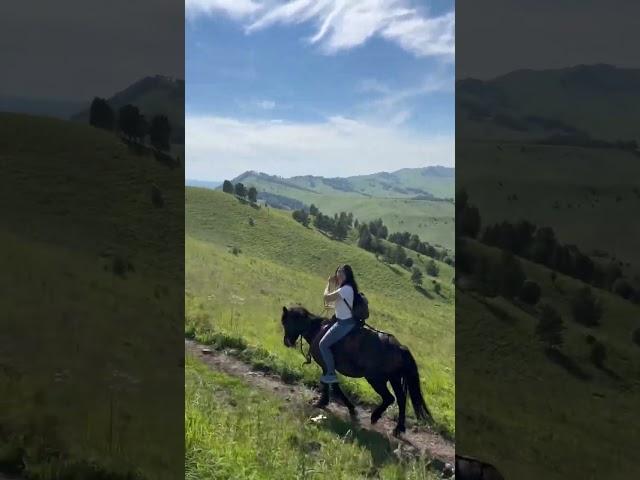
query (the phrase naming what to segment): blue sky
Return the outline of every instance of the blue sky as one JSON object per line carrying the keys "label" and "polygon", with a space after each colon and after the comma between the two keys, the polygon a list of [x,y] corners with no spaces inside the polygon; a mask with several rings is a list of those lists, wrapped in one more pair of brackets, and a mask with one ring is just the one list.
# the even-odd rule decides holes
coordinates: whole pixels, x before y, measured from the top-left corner
{"label": "blue sky", "polygon": [[343,176],[427,165],[454,165],[454,28],[453,1],[415,2],[408,0],[187,0],[186,47],[186,178],[217,180],[235,177],[247,169],[285,176],[311,174],[330,176]]}

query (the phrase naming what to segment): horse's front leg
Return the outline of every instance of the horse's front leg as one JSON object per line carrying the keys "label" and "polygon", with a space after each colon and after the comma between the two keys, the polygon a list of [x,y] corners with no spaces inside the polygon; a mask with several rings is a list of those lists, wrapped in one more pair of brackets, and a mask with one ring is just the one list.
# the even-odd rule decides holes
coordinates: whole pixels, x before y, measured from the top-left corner
{"label": "horse's front leg", "polygon": [[320,398],[313,404],[314,407],[319,408],[325,408],[329,404],[330,398],[330,388],[329,384],[327,384],[320,382],[320,386],[321,392]]}

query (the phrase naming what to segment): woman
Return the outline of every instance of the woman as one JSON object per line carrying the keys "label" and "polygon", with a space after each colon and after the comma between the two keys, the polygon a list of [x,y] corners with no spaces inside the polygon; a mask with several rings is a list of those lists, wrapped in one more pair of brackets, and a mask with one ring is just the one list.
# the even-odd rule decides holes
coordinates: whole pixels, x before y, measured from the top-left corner
{"label": "woman", "polygon": [[324,292],[324,298],[325,304],[332,305],[335,310],[335,317],[337,320],[327,331],[319,342],[319,349],[323,359],[326,369],[325,374],[321,377],[320,381],[327,384],[338,382],[335,370],[335,365],[331,347],[333,345],[350,332],[356,326],[357,322],[353,319],[352,312],[354,297],[358,292],[358,287],[352,269],[349,265],[343,265],[337,269],[335,276],[330,277]]}

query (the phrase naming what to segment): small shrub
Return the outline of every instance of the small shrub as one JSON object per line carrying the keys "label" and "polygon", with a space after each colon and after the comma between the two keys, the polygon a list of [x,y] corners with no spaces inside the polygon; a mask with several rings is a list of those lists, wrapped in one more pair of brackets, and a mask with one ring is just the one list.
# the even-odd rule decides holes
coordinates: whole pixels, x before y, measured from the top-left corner
{"label": "small shrub", "polygon": [[530,280],[526,280],[523,285],[520,291],[519,296],[522,301],[530,305],[534,305],[538,303],[541,295],[541,291],[539,285],[535,282]]}
{"label": "small shrub", "polygon": [[541,306],[539,322],[536,328],[536,333],[541,341],[549,347],[553,348],[561,346],[563,342],[562,335],[564,328],[561,316],[551,305],[546,304]]}
{"label": "small shrub", "polygon": [[434,286],[434,290],[436,294],[440,294],[441,292],[441,287],[440,283],[436,283]]}
{"label": "small shrub", "polygon": [[248,222],[251,227],[255,226],[255,222],[253,218],[250,217],[248,221]]}
{"label": "small shrub", "polygon": [[238,256],[241,252],[241,251],[238,247],[234,246],[232,249],[232,254],[236,256]]}
{"label": "small shrub", "polygon": [[439,268],[436,263],[432,260],[431,259],[428,263],[426,268],[427,274],[433,277],[437,277],[439,274]]}
{"label": "small shrub", "polygon": [[233,194],[235,190],[233,183],[232,183],[228,180],[224,180],[223,185],[223,191],[224,193]]}
{"label": "small shrub", "polygon": [[414,285],[422,285],[423,274],[422,273],[418,268],[414,267],[412,271],[411,280]]}
{"label": "small shrub", "polygon": [[621,297],[627,300],[632,298],[634,296],[635,292],[633,288],[630,283],[626,280],[622,278],[617,278],[614,282],[612,286],[612,291]]}
{"label": "small shrub", "polygon": [[598,326],[603,311],[601,303],[593,294],[590,288],[585,287],[580,289],[576,292],[571,300],[571,309],[574,320],[579,323],[586,326]]}
{"label": "small shrub", "polygon": [[306,227],[308,226],[310,221],[308,212],[306,210],[300,209],[302,210],[296,210],[292,212],[292,216],[294,220]]}
{"label": "small shrub", "polygon": [[413,266],[413,259],[411,257],[407,257],[404,263],[404,265],[405,267],[410,268]]}

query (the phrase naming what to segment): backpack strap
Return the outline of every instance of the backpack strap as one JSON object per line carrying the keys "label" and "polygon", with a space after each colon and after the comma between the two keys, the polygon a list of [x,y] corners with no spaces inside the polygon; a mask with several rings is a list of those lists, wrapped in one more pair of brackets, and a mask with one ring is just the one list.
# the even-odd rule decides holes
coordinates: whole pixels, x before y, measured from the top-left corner
{"label": "backpack strap", "polygon": [[352,308],[346,300],[346,299],[343,298],[343,300],[348,307],[352,314],[353,314],[353,310]]}

